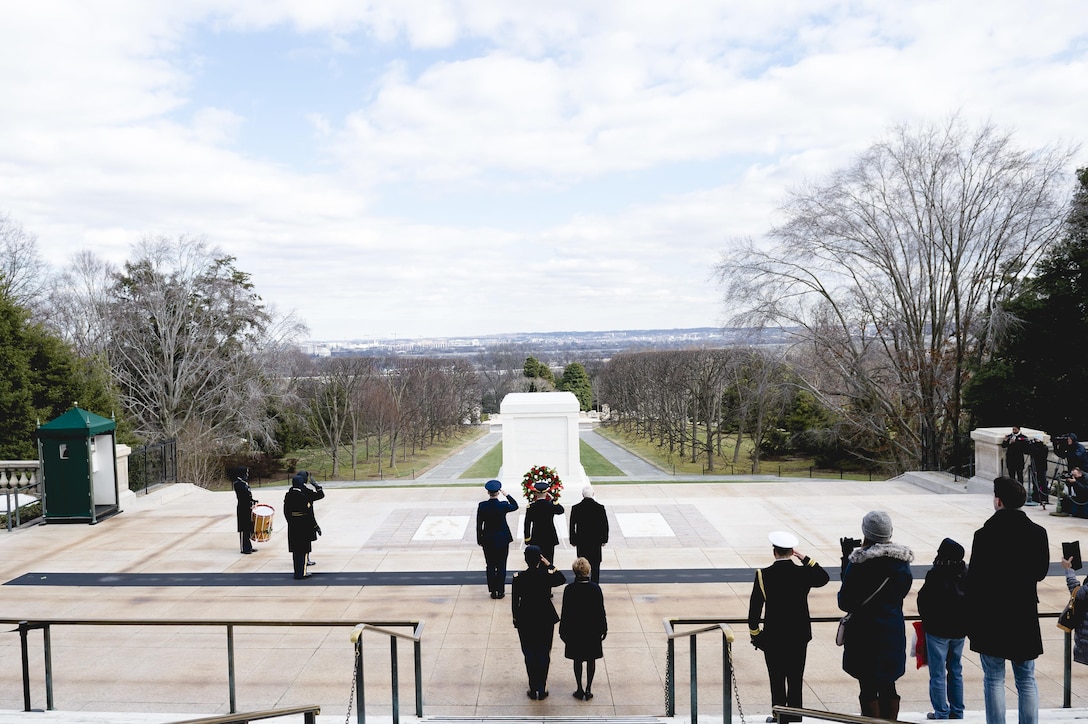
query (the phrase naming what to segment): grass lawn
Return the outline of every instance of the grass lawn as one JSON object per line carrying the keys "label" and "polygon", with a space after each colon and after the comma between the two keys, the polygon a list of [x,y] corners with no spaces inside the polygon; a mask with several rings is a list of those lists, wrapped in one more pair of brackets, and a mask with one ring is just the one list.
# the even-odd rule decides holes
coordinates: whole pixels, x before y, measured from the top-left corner
{"label": "grass lawn", "polygon": [[[582,465],[586,473],[590,478],[604,476],[624,476],[623,472],[606,459],[598,452],[580,439],[580,456]],[[460,478],[493,478],[497,476],[502,465],[502,444],[499,443],[462,474]]]}
{"label": "grass lawn", "polygon": [[[423,450],[418,450],[412,455],[410,447],[406,450],[398,447],[395,467],[390,469],[388,451],[383,456],[380,469],[377,458],[372,452],[369,460],[360,460],[353,469],[350,463],[350,448],[341,449],[339,474],[334,479],[341,481],[414,479],[416,475],[441,462],[459,449],[484,435],[486,429],[479,426],[465,427],[448,439],[441,440]],[[306,448],[290,452],[287,458],[297,458],[296,470],[308,470],[320,483],[332,479],[331,455],[326,449]],[[278,480],[251,480],[251,485],[266,485],[289,484],[290,475]],[[360,446],[360,458],[365,454],[364,448]]]}
{"label": "grass lawn", "polygon": [[718,475],[748,475],[752,474],[856,480],[884,479],[880,477],[875,478],[865,471],[851,470],[822,470],[815,467],[811,458],[762,459],[758,469],[754,471],[750,456],[751,443],[744,441],[737,463],[732,462],[732,447],[725,446],[726,455],[716,457],[713,471],[706,470],[706,455],[701,456],[697,462],[691,463],[689,454],[682,458],[676,454],[669,456],[667,449],[659,447],[643,438],[625,433],[616,426],[601,425],[595,430],[603,436],[669,473],[691,475],[711,474]]}

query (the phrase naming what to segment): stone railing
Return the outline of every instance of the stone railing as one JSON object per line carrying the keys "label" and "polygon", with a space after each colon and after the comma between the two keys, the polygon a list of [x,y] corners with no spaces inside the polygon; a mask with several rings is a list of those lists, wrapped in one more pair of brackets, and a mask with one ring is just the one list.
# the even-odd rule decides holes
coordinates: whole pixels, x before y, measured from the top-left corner
{"label": "stone railing", "polygon": [[39,460],[22,460],[20,461],[0,461],[0,492],[10,492],[23,491],[30,492],[37,489],[40,481],[39,476]]}

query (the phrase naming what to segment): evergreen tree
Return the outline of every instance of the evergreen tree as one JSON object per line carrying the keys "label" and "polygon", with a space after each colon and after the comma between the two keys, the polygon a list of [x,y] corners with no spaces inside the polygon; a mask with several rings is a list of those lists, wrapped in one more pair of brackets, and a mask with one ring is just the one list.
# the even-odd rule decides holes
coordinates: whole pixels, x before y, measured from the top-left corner
{"label": "evergreen tree", "polygon": [[1088,171],[1087,167],[1077,172],[1078,184],[1073,196],[1064,239],[1041,261],[1024,291],[1007,306],[1006,310],[1013,319],[1010,329],[991,360],[980,368],[971,383],[966,398],[979,426],[1018,425],[1041,428],[1051,434],[1073,432],[1080,437],[1088,436],[1088,357],[1084,352],[1088,338]]}
{"label": "evergreen tree", "polygon": [[38,459],[34,433],[38,422],[46,422],[58,416],[75,404],[101,415],[109,416],[113,410],[106,384],[94,374],[91,366],[78,358],[63,342],[40,325],[32,323],[28,311],[14,302],[10,296],[0,294],[0,339],[6,340],[0,347],[0,459]]}
{"label": "evergreen tree", "polygon": [[574,393],[579,402],[580,410],[587,411],[591,409],[593,401],[593,394],[590,379],[582,363],[574,362],[566,366],[556,387],[561,391],[568,391]]}

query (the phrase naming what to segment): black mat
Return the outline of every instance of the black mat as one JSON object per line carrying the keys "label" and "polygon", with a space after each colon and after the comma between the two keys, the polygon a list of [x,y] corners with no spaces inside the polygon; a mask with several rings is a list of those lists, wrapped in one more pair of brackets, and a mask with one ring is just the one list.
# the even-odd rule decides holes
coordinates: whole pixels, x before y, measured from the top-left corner
{"label": "black mat", "polygon": [[[219,587],[307,585],[332,586],[452,586],[484,584],[484,571],[422,571],[416,572],[315,572],[308,579],[296,581],[290,572],[278,573],[83,573],[72,572],[28,573],[8,581],[3,585],[111,587]],[[654,569],[601,571],[600,584],[642,584],[751,583],[754,579],[753,569],[748,568],[710,569]],[[912,572],[916,580],[922,580],[931,566],[912,566]],[[1065,576],[1061,566],[1056,563],[1051,565],[1049,575]],[[838,566],[827,571],[834,582],[840,580]],[[568,580],[573,580],[573,575],[567,572]]]}

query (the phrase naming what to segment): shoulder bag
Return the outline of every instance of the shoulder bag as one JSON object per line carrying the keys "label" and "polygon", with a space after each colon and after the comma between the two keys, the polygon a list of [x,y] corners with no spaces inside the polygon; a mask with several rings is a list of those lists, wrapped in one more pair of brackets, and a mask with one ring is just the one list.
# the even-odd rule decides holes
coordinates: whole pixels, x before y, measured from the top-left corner
{"label": "shoulder bag", "polygon": [[1056,624],[1058,628],[1066,632],[1073,632],[1083,623],[1088,612],[1088,606],[1085,601],[1079,601],[1077,598],[1077,593],[1082,586],[1077,585],[1070,593],[1070,598],[1058,619]]}
{"label": "shoulder bag", "polygon": [[[846,630],[853,612],[846,614],[840,619],[836,634],[835,641],[836,645],[843,646],[845,641]],[[868,597],[863,601],[862,606],[866,605],[885,586],[890,579],[886,577],[878,588]]]}

